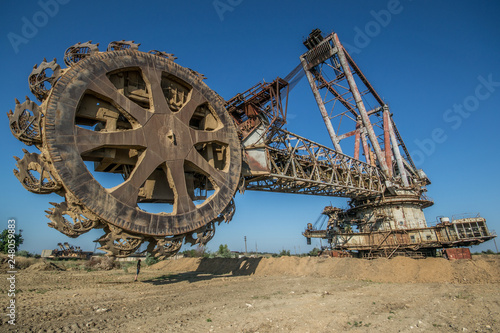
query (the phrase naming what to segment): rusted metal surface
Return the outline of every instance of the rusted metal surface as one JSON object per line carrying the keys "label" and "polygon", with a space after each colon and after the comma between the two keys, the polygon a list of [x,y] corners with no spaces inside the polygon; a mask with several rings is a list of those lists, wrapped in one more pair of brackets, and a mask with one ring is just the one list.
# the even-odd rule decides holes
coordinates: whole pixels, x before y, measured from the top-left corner
{"label": "rusted metal surface", "polygon": [[[33,94],[39,101],[43,101],[47,96],[50,90],[49,88],[53,86],[59,78],[61,74],[61,70],[60,65],[56,63],[56,59],[48,63],[45,58],[39,66],[35,65],[28,79],[30,89]],[[50,72],[50,77],[46,74]]]}
{"label": "rusted metal surface", "polygon": [[390,139],[392,144],[394,154],[398,168],[400,179],[404,187],[408,187],[409,183],[407,175],[407,171],[404,165],[404,164],[400,151],[398,147],[398,144],[395,133],[394,123],[392,121],[388,123]]}
{"label": "rusted metal surface", "polygon": [[389,176],[389,172],[386,163],[376,136],[371,122],[368,115],[363,101],[360,93],[355,82],[355,80],[347,61],[343,47],[340,43],[337,35],[333,33],[333,44],[338,48],[337,54],[341,64],[344,70],[344,75],[345,75],[358,110],[363,124],[366,129],[369,138],[373,148],[378,161],[379,166],[386,176]]}
{"label": "rusted metal surface", "polygon": [[[184,238],[203,244],[208,241],[207,226],[230,220],[234,211],[233,198],[240,180],[241,168],[241,145],[233,119],[227,112],[218,95],[201,82],[201,77],[195,72],[175,64],[170,54],[158,51],[147,53],[138,51],[139,44],[127,41],[111,42],[105,52],[98,52],[98,44],[77,44],[66,51],[65,61],[69,68],[61,69],[55,60],[49,63],[44,60],[29,76],[30,89],[42,103],[41,107],[28,99],[22,104],[17,101],[15,111],[9,113],[10,125],[13,134],[20,140],[41,150],[41,154],[25,152],[25,157],[18,160],[16,175],[26,188],[35,193],[56,192],[66,198],[63,203],[53,203],[54,208],[47,211],[52,227],[71,237],[75,237],[94,228],[103,228],[105,235],[100,238],[101,249],[115,256],[126,256],[133,252],[144,242],[149,242],[151,251],[161,258],[178,250]],[[97,181],[94,172],[121,174],[123,181],[116,186],[107,188]],[[151,213],[140,207],[140,203],[154,203],[160,206],[157,213]],[[46,76],[47,68],[54,72],[50,78]],[[93,162],[94,170],[88,169],[92,165],[85,162]]]}
{"label": "rusted metal surface", "polygon": [[273,128],[281,128],[286,122],[286,104],[283,106],[282,100],[288,100],[288,82],[280,78],[269,83],[265,82],[260,82],[255,85],[244,92],[236,95],[225,103],[225,107],[237,125],[240,132],[239,136],[242,141],[261,125],[266,129]]}
{"label": "rusted metal surface", "polygon": [[[368,204],[365,209],[355,208],[345,210],[333,207],[325,207],[323,214],[328,217],[326,228],[321,228],[309,224],[303,234],[307,238],[320,238],[327,239],[331,244],[334,250],[354,252],[357,256],[366,258],[383,257],[391,257],[395,255],[402,255],[414,256],[418,252],[418,257],[435,256],[437,249],[477,245],[494,238],[496,234],[488,230],[485,219],[481,217],[470,219],[457,219],[450,223],[440,223],[430,227],[422,220],[423,216],[419,216],[421,212],[420,201],[407,197],[398,201],[392,200],[391,204],[397,204],[400,208],[399,216],[390,215],[396,213],[387,208],[387,203],[378,203],[378,209],[372,210]],[[408,220],[407,217],[411,216],[416,217],[417,223]]]}
{"label": "rusted metal surface", "polygon": [[69,67],[75,64],[84,58],[95,54],[99,52],[98,48],[99,44],[92,44],[92,41],[82,43],[78,43],[70,47],[65,51],[64,58],[64,63]]}
{"label": "rusted metal surface", "polygon": [[330,121],[329,115],[325,107],[318,89],[316,86],[312,75],[308,69],[308,65],[304,57],[302,57],[301,62],[309,82],[321,114],[330,137],[333,145],[338,152],[343,153],[338,139],[334,129]]}
{"label": "rusted metal surface", "polygon": [[9,123],[12,134],[19,140],[29,146],[33,145],[40,147],[42,143],[42,135],[41,130],[42,114],[38,105],[33,101],[26,97],[26,102],[20,103],[16,98],[14,113],[11,109],[7,114],[9,119]]}
{"label": "rusted metal surface", "polygon": [[352,257],[352,253],[346,251],[328,250],[323,250],[318,253],[318,256],[323,257],[328,257],[343,258]]}
{"label": "rusted metal surface", "polygon": [[60,190],[62,186],[61,182],[51,171],[51,167],[45,159],[40,155],[36,153],[30,153],[25,149],[23,149],[25,156],[21,159],[14,157],[18,163],[16,165],[18,169],[13,170],[15,175],[24,187],[29,191],[39,194],[46,194],[58,191]]}
{"label": "rusted metal surface", "polygon": [[[46,211],[47,216],[51,221],[48,225],[69,237],[75,238],[93,229],[99,228],[103,228],[104,226],[101,219],[84,206],[79,203],[78,199],[67,193],[66,201],[59,203],[50,203],[55,207]],[[68,219],[64,216],[68,216],[71,220]]]}
{"label": "rusted metal surface", "polygon": [[355,137],[355,141],[354,154],[354,158],[358,160],[360,159],[360,154],[359,156],[360,150],[360,124],[358,123],[356,124]]}
{"label": "rusted metal surface", "polygon": [[472,259],[472,257],[469,249],[467,248],[451,248],[449,249],[445,249],[443,250],[443,254],[446,258],[450,260],[463,259]]}
{"label": "rusted metal surface", "polygon": [[392,162],[391,144],[390,137],[390,131],[389,127],[390,121],[390,117],[388,109],[383,110],[383,118],[384,142],[384,146],[385,160],[387,164],[387,168],[389,173],[389,178],[393,177],[392,176],[393,171]]}

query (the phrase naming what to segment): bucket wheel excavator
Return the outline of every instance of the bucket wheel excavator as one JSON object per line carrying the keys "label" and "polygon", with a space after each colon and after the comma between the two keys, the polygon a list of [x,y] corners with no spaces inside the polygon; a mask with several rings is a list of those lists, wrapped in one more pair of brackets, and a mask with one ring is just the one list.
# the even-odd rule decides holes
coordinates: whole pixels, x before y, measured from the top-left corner
{"label": "bucket wheel excavator", "polygon": [[[358,226],[361,231],[383,231],[386,226],[426,228],[422,209],[433,204],[425,195],[425,185],[430,183],[422,171],[416,169],[406,149],[387,105],[380,98],[333,33],[324,38],[319,30],[314,30],[304,43],[309,50],[300,57],[301,64],[284,79],[260,83],[226,101],[206,85],[200,73],[177,64],[172,54],[156,50],[142,52],[134,41],[112,41],[103,52],[99,50],[99,44],[79,43],[68,48],[64,55],[65,69],[54,61],[43,60],[29,75],[29,88],[40,104],[27,98],[8,113],[10,128],[14,136],[27,145],[37,147],[38,153],[25,150],[22,158],[16,157],[17,167],[14,174],[26,189],[37,194],[57,193],[65,199],[48,210],[49,226],[73,238],[95,228],[104,229],[104,235],[98,239],[102,249],[110,255],[122,257],[132,254],[144,243],[148,243],[147,251],[160,259],[175,254],[183,243],[206,244],[213,236],[217,225],[231,220],[235,211],[234,196],[237,191],[253,190],[344,197],[351,198],[349,211],[341,211],[330,219],[327,230],[316,230],[310,225],[304,234],[307,238],[326,237],[333,246],[349,244],[338,240],[346,235],[340,228],[348,224]],[[322,145],[285,130],[288,95],[291,85],[302,73],[306,74],[335,148]],[[354,139],[353,158],[343,152],[339,141]],[[350,122],[354,127],[339,136],[333,128],[332,120],[337,120],[339,129],[348,128]],[[326,109],[331,105],[343,108],[334,118]],[[374,106],[366,109],[366,98],[371,98]],[[364,149],[365,161],[360,160],[360,147]],[[358,84],[367,88],[363,91],[358,89]]]}

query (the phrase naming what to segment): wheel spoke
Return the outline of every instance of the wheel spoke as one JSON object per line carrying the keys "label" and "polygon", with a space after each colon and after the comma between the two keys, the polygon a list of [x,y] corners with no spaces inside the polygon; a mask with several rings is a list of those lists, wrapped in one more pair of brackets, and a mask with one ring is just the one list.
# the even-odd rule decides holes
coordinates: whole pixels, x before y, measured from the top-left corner
{"label": "wheel spoke", "polygon": [[77,149],[80,154],[86,153],[102,147],[125,148],[146,148],[146,142],[142,128],[120,131],[111,132],[97,131],[90,130],[76,126],[75,131]]}
{"label": "wheel spoke", "polygon": [[185,124],[189,124],[190,121],[197,107],[207,102],[207,101],[199,91],[195,89],[192,89],[191,96],[189,100],[179,111],[179,117]]}
{"label": "wheel spoke", "polygon": [[164,169],[170,184],[173,188],[174,193],[175,197],[174,209],[173,210],[174,214],[179,214],[186,213],[196,208],[193,202],[188,193],[187,188],[186,179],[184,171],[184,160],[174,160],[172,161],[167,161],[166,164],[169,169]]}
{"label": "wheel spoke", "polygon": [[[203,228],[208,223],[230,219],[234,210],[232,199],[237,189],[241,175],[242,147],[232,118],[224,106],[223,100],[188,69],[163,58],[164,54],[153,55],[138,51],[134,42],[118,42],[109,49],[130,46],[126,51],[94,52],[98,47],[89,44],[90,51],[83,61],[68,54],[67,60],[73,65],[53,75],[54,81],[44,100],[44,128],[42,149],[60,182],[57,193],[66,195],[67,201],[95,223],[92,227],[112,230],[113,235],[102,240],[101,245],[109,245],[107,251],[117,256],[127,255],[144,240],[158,241],[155,252],[163,240],[160,255],[171,252],[168,243],[172,238],[164,238],[173,235],[198,234],[197,243],[203,244],[213,236],[213,224]],[[49,181],[48,169],[43,167],[38,173],[44,178],[33,184],[42,186]],[[141,208],[150,204],[157,207],[151,212]]]}
{"label": "wheel spoke", "polygon": [[148,149],[140,156],[134,169],[127,180],[123,183],[109,190],[112,195],[125,204],[133,207],[136,206],[138,197],[139,189],[160,164],[164,161],[155,153]]}
{"label": "wheel spoke", "polygon": [[209,164],[196,150],[197,149],[192,149],[186,158],[186,160],[192,163],[196,166],[203,171],[203,173],[213,180],[219,188],[226,186],[226,180],[224,176],[224,172],[217,169]]}
{"label": "wheel spoke", "polygon": [[227,145],[229,144],[228,136],[224,132],[224,128],[221,128],[214,131],[197,130],[190,128],[191,136],[194,144],[214,142]]}
{"label": "wheel spoke", "polygon": [[169,107],[162,89],[161,84],[162,76],[162,72],[155,69],[156,68],[146,67],[148,68],[143,68],[143,72],[149,84],[148,88],[152,97],[152,109],[156,114],[161,113],[172,113]]}
{"label": "wheel spoke", "polygon": [[97,78],[89,84],[88,89],[96,93],[106,100],[113,104],[117,105],[121,110],[125,112],[132,117],[143,126],[147,121],[151,115],[151,113],[134,102],[119,92],[116,88],[107,77],[103,78]]}

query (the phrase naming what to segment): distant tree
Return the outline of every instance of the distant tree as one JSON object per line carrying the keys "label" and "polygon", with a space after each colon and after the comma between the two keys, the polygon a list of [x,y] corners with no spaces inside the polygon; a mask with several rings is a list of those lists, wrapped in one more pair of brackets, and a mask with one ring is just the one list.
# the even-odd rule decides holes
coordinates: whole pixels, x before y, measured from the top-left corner
{"label": "distant tree", "polygon": [[201,257],[205,258],[209,258],[213,257],[213,255],[210,250],[209,250],[205,247],[204,246],[202,247],[203,251],[201,253]]}
{"label": "distant tree", "polygon": [[222,245],[221,243],[217,252],[216,251],[216,256],[219,257],[226,258],[230,258],[233,256],[231,252],[228,248],[227,244]]}
{"label": "distant tree", "polygon": [[9,240],[14,239],[14,250],[17,252],[18,247],[22,244],[23,244],[24,239],[22,237],[22,230],[20,230],[18,234],[13,233],[13,238],[9,236],[9,231],[8,229],[4,229],[0,235],[0,251],[3,253],[8,253],[9,245]]}
{"label": "distant tree", "polygon": [[316,247],[307,254],[310,256],[318,256],[320,250]]}
{"label": "distant tree", "polygon": [[279,256],[290,256],[291,254],[290,255],[290,250],[285,250],[283,249],[279,254]]}
{"label": "distant tree", "polygon": [[207,257],[208,255],[208,253],[205,247],[204,246],[199,244],[196,248],[197,249],[192,249],[186,250],[180,253],[181,254],[185,256],[183,257],[189,257],[196,258]]}
{"label": "distant tree", "polygon": [[16,254],[17,256],[28,257],[33,257],[35,256],[28,251],[26,250],[20,250],[19,251],[18,250]]}
{"label": "distant tree", "polygon": [[188,250],[186,250],[181,253],[182,255],[183,253],[184,257],[196,257],[196,250],[192,249]]}
{"label": "distant tree", "polygon": [[145,264],[148,266],[150,266],[159,262],[160,261],[149,253],[147,253],[146,256],[145,260]]}

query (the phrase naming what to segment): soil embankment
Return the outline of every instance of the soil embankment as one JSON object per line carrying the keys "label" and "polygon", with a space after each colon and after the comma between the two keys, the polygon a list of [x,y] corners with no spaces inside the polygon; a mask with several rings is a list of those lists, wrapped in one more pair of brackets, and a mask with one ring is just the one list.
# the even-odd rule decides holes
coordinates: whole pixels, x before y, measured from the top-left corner
{"label": "soil embankment", "polygon": [[175,260],[167,260],[151,266],[151,269],[174,272],[184,272],[189,271],[219,275],[223,274],[240,275],[274,276],[279,275],[293,276],[328,277],[353,280],[364,280],[376,282],[395,283],[496,283],[500,282],[500,256],[485,256],[474,256],[474,260],[446,260],[442,258],[430,258],[417,260],[403,257],[397,257],[393,259],[383,259],[367,260],[352,258],[285,257],[275,258],[208,259],[186,258]]}
{"label": "soil embankment", "polygon": [[[114,265],[91,265],[87,262],[48,262],[20,259],[15,281],[16,326],[11,326],[6,315],[0,317],[0,332],[205,332],[382,332],[500,332],[500,256],[476,256],[471,260],[448,261],[439,257],[420,260],[404,258],[367,260],[347,258],[300,258],[294,257],[231,259],[201,259],[187,258],[165,261],[149,267],[144,266],[139,276],[139,282],[134,282],[135,268],[133,262],[118,268]],[[8,276],[3,262],[0,277],[4,282],[1,288],[0,303],[5,308],[11,299],[6,290]]]}

